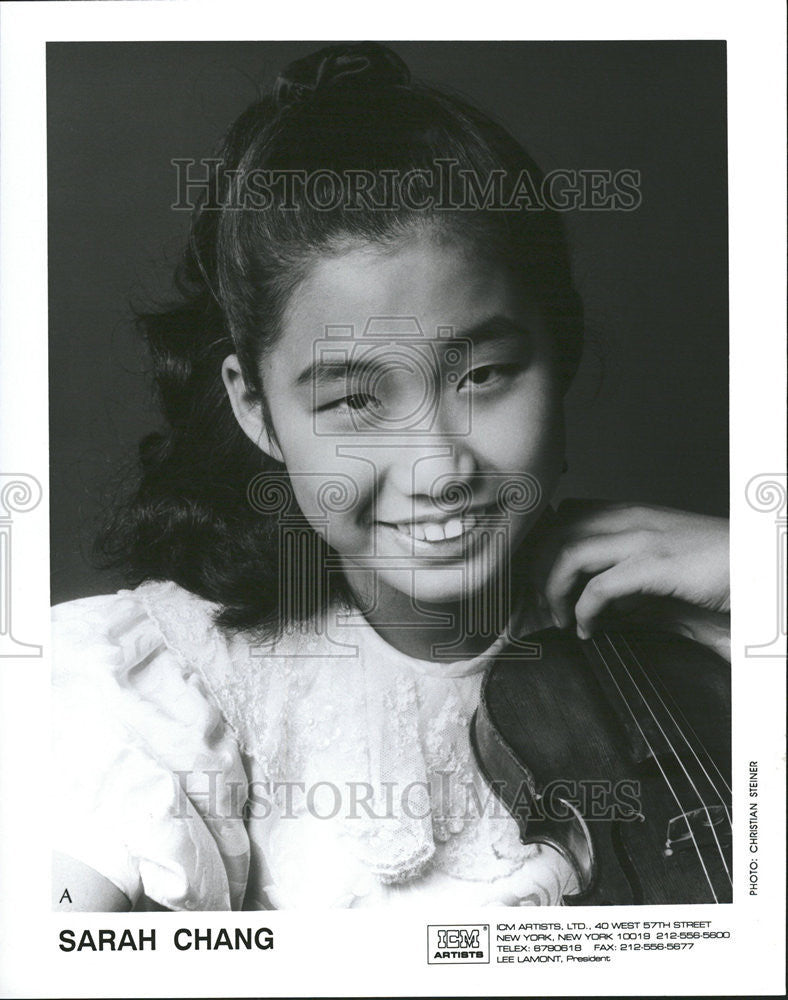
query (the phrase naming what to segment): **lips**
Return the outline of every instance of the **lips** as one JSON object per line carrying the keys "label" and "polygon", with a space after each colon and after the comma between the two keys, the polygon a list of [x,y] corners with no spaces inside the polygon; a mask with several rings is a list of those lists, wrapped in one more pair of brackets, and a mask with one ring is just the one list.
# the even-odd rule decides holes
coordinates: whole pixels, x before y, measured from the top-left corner
{"label": "lips", "polygon": [[461,517],[456,515],[440,519],[429,520],[424,518],[399,522],[385,521],[381,522],[407,538],[434,543],[455,540],[470,532],[477,524],[482,514],[490,512],[490,508],[480,508],[475,512],[466,512]]}

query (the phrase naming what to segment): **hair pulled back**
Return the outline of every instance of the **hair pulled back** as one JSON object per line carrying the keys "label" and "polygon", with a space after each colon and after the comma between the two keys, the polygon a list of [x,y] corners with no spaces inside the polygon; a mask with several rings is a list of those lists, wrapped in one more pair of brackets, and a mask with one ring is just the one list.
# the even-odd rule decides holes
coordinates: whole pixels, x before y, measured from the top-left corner
{"label": "hair pulled back", "polygon": [[[237,353],[248,389],[261,395],[259,360],[276,341],[287,302],[315,259],[359,241],[390,243],[422,226],[439,227],[505,264],[534,295],[554,338],[559,375],[568,383],[577,365],[582,345],[582,307],[573,284],[561,220],[555,211],[422,208],[430,174],[441,161],[484,180],[497,170],[511,186],[524,170],[538,186],[543,175],[507,130],[459,98],[411,81],[408,68],[394,52],[374,43],[330,46],[288,66],[265,96],[233,122],[211,164],[209,192],[195,211],[188,245],[176,277],[180,301],[169,308],[137,318],[153,359],[156,389],[168,429],[145,436],[140,445],[141,476],[136,491],[112,516],[97,542],[105,564],[124,568],[130,583],[166,578],[219,605],[218,623],[234,628],[266,627],[275,631],[319,613],[327,598],[322,585],[296,611],[279,600],[283,579],[304,572],[320,578],[320,566],[283,565],[278,515],[250,502],[249,487],[270,477],[287,482],[283,467],[257,450],[236,424],[221,378],[222,361]],[[360,171],[380,177],[411,173],[411,203],[372,207],[354,177]],[[254,177],[287,177],[295,171],[318,178],[309,198],[299,186],[269,192],[268,203],[250,204]],[[321,193],[320,175],[342,189],[338,205],[319,208],[314,202]],[[325,556],[325,544],[314,535],[313,552]]]}

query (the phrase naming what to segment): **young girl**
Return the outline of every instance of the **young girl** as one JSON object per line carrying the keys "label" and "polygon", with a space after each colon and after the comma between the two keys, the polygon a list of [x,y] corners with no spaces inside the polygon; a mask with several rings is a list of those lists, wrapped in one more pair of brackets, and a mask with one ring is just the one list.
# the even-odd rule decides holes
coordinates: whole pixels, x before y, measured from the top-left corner
{"label": "young girl", "polygon": [[169,431],[143,440],[140,488],[104,533],[104,550],[127,569],[136,588],[55,608],[57,821],[53,896],[60,906],[87,910],[333,907],[451,903],[514,905],[557,904],[576,887],[571,867],[555,849],[521,845],[516,824],[482,781],[470,748],[469,729],[484,669],[497,656],[510,654],[529,633],[556,623],[588,636],[611,613],[655,617],[720,650],[725,646],[728,588],[727,522],[664,509],[586,502],[548,506],[565,465],[562,401],[581,355],[583,321],[558,214],[523,197],[541,184],[538,167],[505,129],[460,100],[411,82],[407,68],[392,51],[366,44],[329,47],[288,67],[267,96],[244,113],[228,132],[194,223],[181,275],[182,303],[143,320]]}

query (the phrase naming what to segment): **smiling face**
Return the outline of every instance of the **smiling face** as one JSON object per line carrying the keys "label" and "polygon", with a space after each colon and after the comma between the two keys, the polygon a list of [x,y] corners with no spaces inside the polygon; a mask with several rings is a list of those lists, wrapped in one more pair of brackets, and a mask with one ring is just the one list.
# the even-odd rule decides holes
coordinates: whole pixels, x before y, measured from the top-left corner
{"label": "smiling face", "polygon": [[[279,338],[260,363],[269,423],[265,425],[259,403],[245,394],[235,358],[225,362],[225,380],[239,423],[259,446],[285,464],[302,512],[340,557],[345,574],[357,591],[369,593],[373,575],[380,596],[391,590],[421,602],[454,603],[497,579],[553,492],[563,461],[562,395],[555,370],[550,336],[538,312],[503,266],[479,259],[459,241],[439,241],[426,232],[388,247],[360,243],[343,253],[320,258],[292,296]],[[332,481],[349,490],[351,501],[325,512]]]}

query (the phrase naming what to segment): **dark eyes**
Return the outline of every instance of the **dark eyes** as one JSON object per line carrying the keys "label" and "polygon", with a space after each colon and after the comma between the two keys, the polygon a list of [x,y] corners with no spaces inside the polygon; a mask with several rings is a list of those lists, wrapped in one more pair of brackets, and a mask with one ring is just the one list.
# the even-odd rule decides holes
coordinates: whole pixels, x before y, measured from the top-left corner
{"label": "dark eyes", "polygon": [[343,398],[340,403],[346,405],[350,410],[359,411],[366,409],[375,409],[381,406],[380,401],[373,396],[362,393],[358,393]]}
{"label": "dark eyes", "polygon": [[371,395],[363,393],[357,393],[351,395],[345,396],[318,407],[318,412],[342,410],[347,410],[355,412],[360,412],[366,410],[373,412],[382,406],[381,402],[375,397]]}
{"label": "dark eyes", "polygon": [[521,370],[522,366],[517,364],[492,364],[477,367],[466,374],[458,384],[458,389],[467,385],[473,388],[484,388],[491,387],[503,380],[514,375]]}
{"label": "dark eyes", "polygon": [[[513,377],[522,370],[523,364],[485,364],[471,370],[456,383],[458,391],[468,388],[472,390],[493,388],[508,379]],[[383,402],[373,395],[359,392],[343,396],[318,407],[318,412],[341,412],[345,411],[375,413],[383,409]]]}

